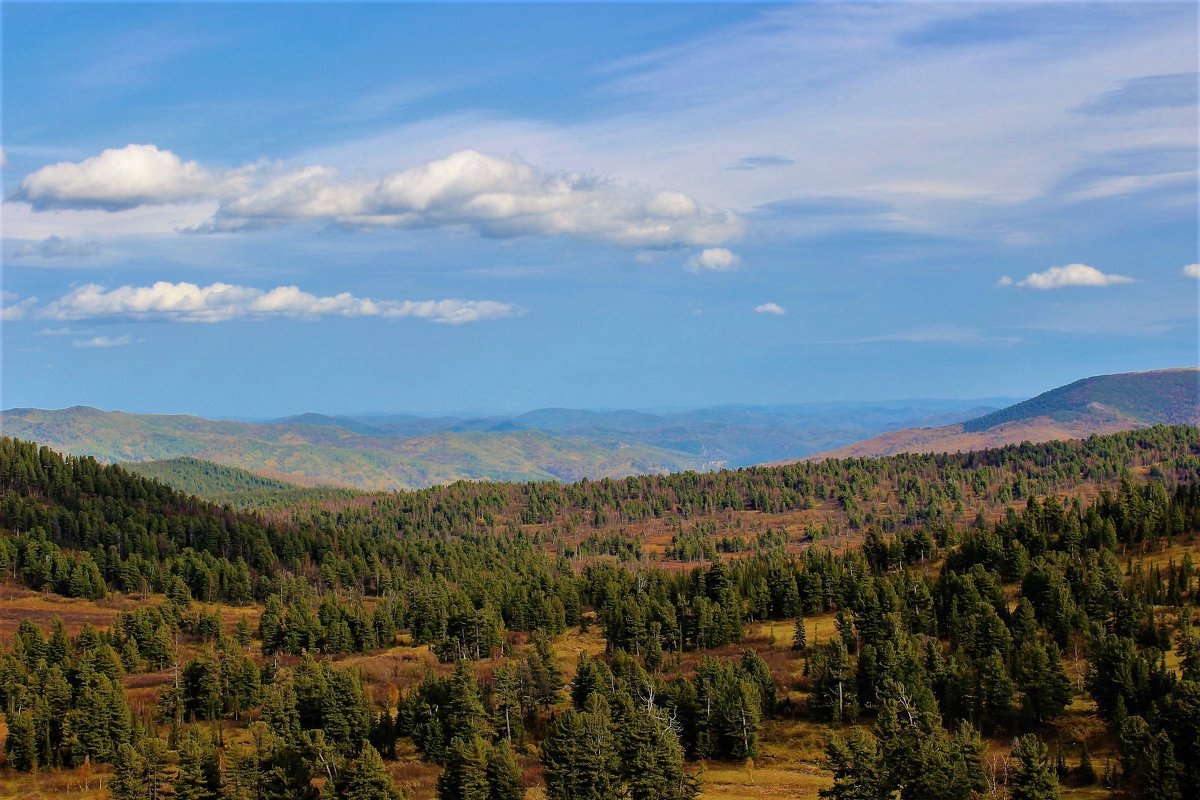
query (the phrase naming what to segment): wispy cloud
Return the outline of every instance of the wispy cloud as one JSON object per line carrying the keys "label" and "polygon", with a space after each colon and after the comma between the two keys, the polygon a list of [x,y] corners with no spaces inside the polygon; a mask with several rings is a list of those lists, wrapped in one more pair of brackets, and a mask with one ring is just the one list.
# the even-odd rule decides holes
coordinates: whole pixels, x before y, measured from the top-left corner
{"label": "wispy cloud", "polygon": [[23,180],[14,199],[30,203],[33,209],[99,209],[110,211],[206,200],[218,202],[217,214],[194,230],[198,232],[230,232],[286,223],[319,222],[366,228],[468,228],[490,237],[560,236],[632,246],[711,245],[739,237],[744,226],[737,213],[702,204],[685,192],[657,190],[586,174],[543,171],[516,157],[496,157],[469,149],[375,178],[344,178],[337,169],[321,165],[287,168],[274,164],[248,164],[233,170],[210,169],[152,145],[133,144],[78,162],[60,162],[40,169]]}
{"label": "wispy cloud", "polygon": [[1011,345],[1021,342],[1021,337],[990,335],[977,329],[954,326],[929,326],[910,330],[856,338],[822,341],[817,344],[836,345],[856,345],[878,343],[946,344],[953,345],[981,345],[994,344]]}
{"label": "wispy cloud", "polygon": [[458,324],[518,316],[524,310],[513,304],[487,300],[464,300],[454,299],[415,301],[374,300],[358,297],[346,292],[331,296],[319,296],[304,292],[295,286],[282,286],[267,290],[218,282],[205,287],[186,282],[174,283],[161,281],[144,287],[124,286],[110,290],[96,284],[81,286],[41,309],[38,315],[46,319],[69,320],[112,318],[213,323],[239,318],[293,317],[314,319],[327,316],[397,318],[410,317],[448,324]]}
{"label": "wispy cloud", "polygon": [[85,258],[98,254],[101,248],[97,241],[78,241],[67,239],[54,235],[37,242],[27,242],[21,245],[16,252],[16,256],[20,258],[34,257],[44,259],[77,258]]}
{"label": "wispy cloud", "polygon": [[689,258],[685,264],[685,269],[692,272],[723,272],[737,269],[741,264],[741,258],[731,251],[725,248],[708,248]]}
{"label": "wispy cloud", "polygon": [[1102,287],[1132,283],[1136,281],[1131,277],[1115,274],[1107,274],[1092,266],[1080,263],[1075,263],[1062,266],[1052,267],[1044,271],[1028,274],[1024,279],[1015,282],[1008,276],[1003,276],[996,284],[1002,287],[1013,286],[1043,290],[1050,290],[1071,287]]}
{"label": "wispy cloud", "polygon": [[74,329],[68,326],[63,326],[56,328],[43,328],[34,333],[38,336],[55,336],[82,335],[87,331]]}
{"label": "wispy cloud", "polygon": [[1198,74],[1190,72],[1148,76],[1122,81],[1118,87],[1083,103],[1077,108],[1080,113],[1091,115],[1127,114],[1153,109],[1196,106],[1198,101]]}
{"label": "wispy cloud", "polygon": [[128,345],[132,343],[132,338],[127,335],[116,337],[98,336],[85,340],[76,340],[72,341],[71,346],[78,348],[108,348]]}
{"label": "wispy cloud", "polygon": [[777,304],[772,302],[757,305],[754,309],[755,312],[760,314],[779,315],[783,315],[786,313],[784,308]]}
{"label": "wispy cloud", "polygon": [[744,171],[775,167],[787,166],[795,163],[794,159],[789,158],[777,155],[758,155],[754,156],[747,156],[739,159],[737,163],[726,169]]}
{"label": "wispy cloud", "polygon": [[1193,263],[1183,267],[1182,271],[1185,276],[1196,279],[1200,279],[1200,263]]}

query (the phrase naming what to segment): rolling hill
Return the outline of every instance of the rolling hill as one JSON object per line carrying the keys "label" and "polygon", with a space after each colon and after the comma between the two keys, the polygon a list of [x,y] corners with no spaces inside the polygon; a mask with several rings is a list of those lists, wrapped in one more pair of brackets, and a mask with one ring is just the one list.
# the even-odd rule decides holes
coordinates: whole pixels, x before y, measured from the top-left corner
{"label": "rolling hill", "polygon": [[357,494],[355,490],[325,486],[303,486],[255,474],[242,468],[223,465],[188,457],[139,462],[123,462],[119,465],[131,472],[154,479],[179,491],[222,505],[226,504],[245,509],[273,507],[347,497]]}
{"label": "rolling hill", "polygon": [[853,457],[876,457],[908,452],[927,453],[978,450],[1009,444],[1078,438],[1125,431],[1156,424],[1200,425],[1200,371],[1192,367],[1148,372],[1114,374],[1086,378],[1046,392],[1030,399],[958,424],[891,431],[853,444],[808,456],[805,460]]}
{"label": "rolling hill", "polygon": [[[837,403],[765,407],[737,406],[660,413],[542,409],[519,415],[470,418],[379,414],[340,417],[313,413],[262,422],[215,420],[185,415],[128,414],[80,406],[61,410],[11,409],[0,415],[0,430],[6,435],[33,440],[62,451],[112,462],[139,462],[191,458],[244,469],[257,476],[305,486],[324,485],[372,490],[421,487],[461,480],[569,480],[742,466],[842,445],[886,431],[914,425],[958,422],[995,409],[991,401],[914,400],[879,403]],[[178,479],[178,463],[164,474],[183,482],[172,484],[196,492],[198,475],[194,464]]]}

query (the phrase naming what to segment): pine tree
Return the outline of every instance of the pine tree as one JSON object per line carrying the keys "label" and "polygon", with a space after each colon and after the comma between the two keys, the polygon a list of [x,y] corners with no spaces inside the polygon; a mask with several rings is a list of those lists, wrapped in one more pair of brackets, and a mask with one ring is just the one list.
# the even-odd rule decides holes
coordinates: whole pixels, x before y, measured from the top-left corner
{"label": "pine tree", "polygon": [[123,744],[118,748],[117,757],[114,764],[114,773],[109,785],[113,800],[143,800],[147,797],[146,768],[145,761],[137,749],[128,744]]}
{"label": "pine tree", "polygon": [[836,736],[830,740],[826,750],[827,764],[834,776],[834,786],[819,791],[820,797],[830,800],[879,800],[891,795],[887,788],[886,772],[875,738],[859,729],[855,729],[847,740]]}
{"label": "pine tree", "polygon": [[8,734],[5,745],[5,752],[9,766],[20,771],[32,771],[38,767],[38,745],[33,716],[29,711],[7,714]]}
{"label": "pine tree", "polygon": [[541,752],[548,800],[616,800],[621,796],[620,761],[613,735],[610,714],[606,701],[598,694],[592,694],[584,712],[568,711],[557,716],[550,724]]}
{"label": "pine tree", "polygon": [[468,740],[457,738],[453,739],[448,750],[445,767],[437,782],[437,789],[439,800],[489,800],[490,790],[488,775],[488,746],[478,735]]}
{"label": "pine tree", "polygon": [[211,742],[194,729],[183,736],[178,751],[178,773],[174,783],[175,797],[179,800],[216,800],[220,793],[220,772],[217,760],[217,753]]}
{"label": "pine tree", "polygon": [[524,800],[525,790],[521,783],[521,773],[507,741],[502,740],[499,744],[490,748],[487,760],[487,781],[489,788],[488,800]]}
{"label": "pine tree", "polygon": [[804,652],[807,648],[807,638],[806,627],[802,616],[798,616],[796,622],[794,629],[791,649],[796,652]]}
{"label": "pine tree", "polygon": [[1059,793],[1058,783],[1045,746],[1038,737],[1032,734],[1028,734],[1019,738],[1012,754],[1016,761],[1010,788],[1012,800],[1057,800]]}
{"label": "pine tree", "polygon": [[1079,766],[1076,771],[1077,778],[1082,785],[1092,785],[1096,783],[1097,777],[1086,741],[1082,746]]}
{"label": "pine tree", "polygon": [[363,745],[358,755],[344,771],[345,800],[401,800],[401,795],[379,753],[369,743]]}

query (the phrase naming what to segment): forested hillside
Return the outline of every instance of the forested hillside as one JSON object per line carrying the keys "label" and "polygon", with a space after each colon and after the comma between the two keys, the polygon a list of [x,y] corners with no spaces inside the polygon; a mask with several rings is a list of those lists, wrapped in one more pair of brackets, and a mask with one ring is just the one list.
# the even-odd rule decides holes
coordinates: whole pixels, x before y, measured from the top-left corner
{"label": "forested hillside", "polygon": [[1104,375],[1086,378],[1045,392],[1035,397],[957,424],[891,431],[869,439],[814,455],[809,458],[877,457],[904,452],[950,452],[991,448],[1024,441],[1041,442],[1113,433],[1161,424],[1200,425],[1200,368],[1181,368],[1145,372]]}
{"label": "forested hillside", "polygon": [[357,491],[332,487],[306,487],[254,474],[246,470],[186,457],[165,460],[121,463],[123,469],[158,481],[187,494],[193,495],[220,505],[228,504],[240,508],[267,508],[354,496]]}
{"label": "forested hillside", "polygon": [[[0,701],[8,731],[0,795],[49,796],[48,775],[80,797],[316,798],[637,798],[816,796],[843,798],[1100,797],[1191,798],[1200,791],[1200,647],[1193,634],[1200,504],[1200,429],[1160,426],[1125,434],[944,456],[916,455],[574,483],[460,483],[420,491],[333,498],[248,514],[191,498],[143,476],[11,439],[0,439],[0,567],[13,600],[0,623]],[[47,605],[44,592],[77,599]]]}

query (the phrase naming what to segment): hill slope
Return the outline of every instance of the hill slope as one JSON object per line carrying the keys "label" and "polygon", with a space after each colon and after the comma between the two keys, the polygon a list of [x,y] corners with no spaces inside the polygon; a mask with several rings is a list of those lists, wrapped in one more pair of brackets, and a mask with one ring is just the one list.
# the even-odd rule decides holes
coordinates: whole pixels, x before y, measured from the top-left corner
{"label": "hill slope", "polygon": [[959,424],[892,431],[854,444],[808,456],[809,460],[851,457],[875,457],[907,452],[950,452],[976,450],[1024,442],[1040,442],[1120,432],[1157,424],[1200,425],[1200,370],[1187,368],[1135,373],[1124,373],[1086,378],[1049,391],[1030,399]]}
{"label": "hill slope", "polygon": [[[112,462],[143,462],[188,457],[241,468],[261,476],[307,486],[321,484],[364,489],[413,488],[461,480],[571,480],[744,465],[834,447],[885,431],[913,425],[962,421],[994,408],[964,401],[907,401],[903,402],[764,407],[729,407],[657,414],[622,411],[595,412],[551,408],[511,417],[425,418],[404,415],[336,416],[308,414],[260,423],[208,419],[183,415],[138,415],[79,407],[60,410],[16,409],[2,413],[0,428],[6,435],[35,440],[62,451]],[[196,469],[191,467],[180,488],[198,492]]]}
{"label": "hill slope", "polygon": [[228,504],[240,508],[262,508],[349,497],[357,493],[352,490],[325,486],[307,487],[255,474],[241,468],[223,465],[188,457],[139,462],[123,462],[118,465],[129,472],[156,480],[179,491],[222,505]]}
{"label": "hill slope", "polygon": [[3,413],[3,434],[35,440],[62,451],[113,462],[147,461],[188,457],[244,468],[258,475],[306,485],[321,484],[373,489],[417,487],[468,479],[523,480],[574,480],[579,478],[665,472],[701,467],[700,461],[689,454],[624,442],[549,435],[535,431],[442,433],[408,438],[358,433],[336,425],[243,423],[180,415],[137,415],[79,407],[56,411],[17,409]]}

